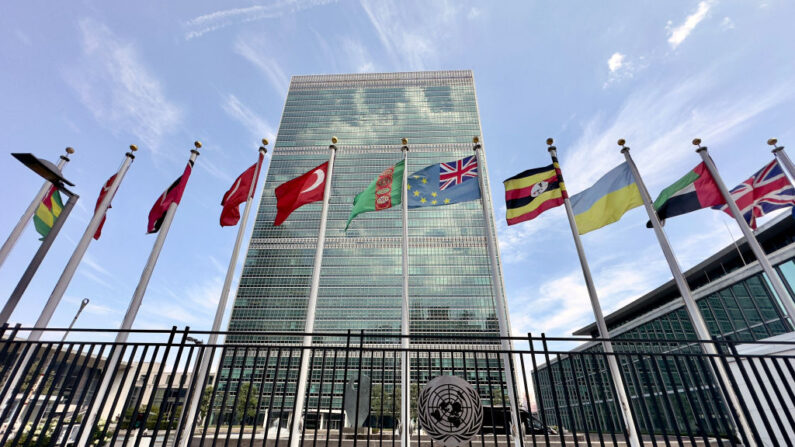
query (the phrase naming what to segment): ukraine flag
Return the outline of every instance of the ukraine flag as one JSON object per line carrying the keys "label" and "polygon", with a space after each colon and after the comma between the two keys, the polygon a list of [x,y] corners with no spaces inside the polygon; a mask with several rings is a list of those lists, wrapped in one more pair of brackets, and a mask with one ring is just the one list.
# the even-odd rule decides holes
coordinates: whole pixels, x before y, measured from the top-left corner
{"label": "ukraine flag", "polygon": [[626,211],[642,205],[643,203],[638,187],[632,174],[629,165],[625,162],[610,171],[601,178],[591,187],[577,194],[570,197],[571,204],[578,230],[581,235],[618,221]]}

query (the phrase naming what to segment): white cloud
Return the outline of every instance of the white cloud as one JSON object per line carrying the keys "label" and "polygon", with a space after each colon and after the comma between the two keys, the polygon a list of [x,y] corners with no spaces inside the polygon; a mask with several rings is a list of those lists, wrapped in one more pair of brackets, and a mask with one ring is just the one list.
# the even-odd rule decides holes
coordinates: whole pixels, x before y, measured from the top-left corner
{"label": "white cloud", "polygon": [[150,71],[133,44],[118,37],[107,26],[92,19],[84,19],[79,22],[84,56],[65,72],[67,83],[75,90],[83,104],[91,111],[96,120],[116,133],[129,132],[151,149],[156,151],[162,138],[167,134],[172,133],[182,120],[182,109],[166,98],[160,82]]}
{"label": "white cloud", "polygon": [[735,28],[735,25],[733,21],[730,17],[724,17],[722,20],[720,25],[723,30],[730,30]]}
{"label": "white cloud", "polygon": [[615,72],[621,68],[625,59],[625,55],[618,52],[615,52],[608,60],[607,62],[610,72]]}
{"label": "white cloud", "polygon": [[658,182],[680,175],[683,167],[695,161],[690,142],[696,135],[712,146],[729,140],[752,119],[778,105],[792,99],[795,94],[795,86],[787,83],[769,86],[764,90],[737,92],[726,91],[714,81],[720,68],[715,66],[690,78],[679,79],[674,83],[650,84],[636,90],[610,118],[595,116],[584,124],[582,134],[574,144],[560,153],[568,188],[573,194],[589,186],[602,175],[621,161],[616,142],[617,138],[626,138],[642,174],[654,173],[645,179],[652,193]]}
{"label": "white cloud", "polygon": [[437,66],[441,54],[459,50],[466,28],[461,25],[461,20],[468,12],[458,8],[458,4],[454,2],[423,2],[412,8],[401,2],[381,0],[361,0],[361,4],[396,70],[422,70]]}
{"label": "white cloud", "polygon": [[235,95],[229,94],[222,105],[223,110],[230,116],[239,122],[258,140],[264,137],[271,141],[275,141],[275,135],[274,128],[263,118],[244,105]]}
{"label": "white cloud", "polygon": [[[690,34],[693,30],[707,15],[714,2],[712,1],[701,1],[698,5],[696,12],[688,16],[682,24],[676,27],[669,29],[670,35],[668,41],[675,50]],[[673,24],[669,20],[669,26]]]}
{"label": "white cloud", "polygon": [[189,40],[234,24],[243,23],[266,19],[279,18],[305,10],[313,7],[325,5],[337,0],[284,0],[268,5],[261,5],[217,11],[194,18],[185,23],[186,30],[185,39]]}
{"label": "white cloud", "polygon": [[375,72],[375,65],[367,50],[363,44],[359,41],[348,38],[344,38],[342,44],[343,51],[352,67],[355,67],[356,72],[362,73],[365,72]]}
{"label": "white cloud", "polygon": [[242,56],[254,65],[265,74],[271,86],[281,95],[286,96],[290,81],[289,78],[279,64],[274,58],[264,55],[273,53],[268,44],[263,38],[238,38],[234,48],[236,53]]}

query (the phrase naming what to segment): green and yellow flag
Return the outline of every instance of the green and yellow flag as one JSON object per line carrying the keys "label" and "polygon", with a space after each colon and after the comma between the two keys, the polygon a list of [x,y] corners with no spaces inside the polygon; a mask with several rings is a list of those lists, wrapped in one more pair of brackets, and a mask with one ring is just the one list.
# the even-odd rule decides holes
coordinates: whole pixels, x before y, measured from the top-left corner
{"label": "green and yellow flag", "polygon": [[51,186],[49,190],[45,195],[38,207],[33,218],[34,225],[38,233],[42,235],[41,241],[48,235],[51,229],[61,212],[64,206],[57,188]]}
{"label": "green and yellow flag", "polygon": [[401,161],[395,165],[384,170],[376,179],[372,181],[368,187],[354,198],[352,211],[346,225],[345,230],[347,230],[353,218],[362,213],[370,211],[378,211],[390,208],[401,203],[402,187],[404,168],[404,162]]}

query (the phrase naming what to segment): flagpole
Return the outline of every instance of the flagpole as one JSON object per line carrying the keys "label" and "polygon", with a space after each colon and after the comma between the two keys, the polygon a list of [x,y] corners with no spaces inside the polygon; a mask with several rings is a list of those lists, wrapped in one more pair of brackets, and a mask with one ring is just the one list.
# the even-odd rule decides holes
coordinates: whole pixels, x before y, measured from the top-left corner
{"label": "flagpole", "polygon": [[[9,236],[0,249],[0,268],[18,240],[24,230],[47,192],[52,185],[49,181],[45,181],[41,188],[25,211],[17,224],[14,228]],[[65,150],[68,155],[61,155],[57,168],[61,171],[70,160],[69,155],[74,154],[74,149],[68,146]]]}
{"label": "flagpole", "polygon": [[[143,298],[146,289],[178,206],[176,202],[171,202],[159,230],[158,235],[140,279],[115,339],[113,353],[107,362],[100,386],[98,387],[96,396],[104,396],[113,378],[112,372],[119,361],[126,342],[129,336],[129,332],[140,308]],[[88,445],[99,410],[105,402],[96,402],[94,406],[87,411],[83,422],[86,428],[82,432],[78,445]],[[201,143],[196,141],[188,162],[192,165],[198,156]]]}
{"label": "flagpole", "polygon": [[[609,333],[599,301],[589,266],[587,262],[572,208],[568,195],[564,192],[564,205],[572,233],[589,295],[599,334],[603,340],[602,345],[607,358],[612,380],[616,391],[628,437],[629,446],[638,447],[642,445],[637,432],[628,397],[625,389],[618,362],[613,349]],[[557,157],[556,148],[552,138],[547,138],[548,150],[555,163]],[[560,183],[564,183],[560,170],[558,170],[558,176]]]}
{"label": "flagpole", "polygon": [[[243,240],[248,217],[255,192],[255,187],[267,149],[268,139],[262,139],[263,146],[259,146],[259,151],[263,158],[257,165],[248,193],[246,203],[243,214],[238,226],[238,232],[218,304],[211,331],[206,344],[211,351],[213,345],[217,344],[220,336],[217,332],[221,331],[222,320],[228,303],[228,299],[240,249]],[[187,418],[183,427],[180,445],[185,447],[189,446],[192,436],[193,425],[203,392],[202,385],[210,366],[210,355],[205,350],[199,369],[194,375],[192,383],[196,384],[193,394],[190,398],[190,406],[187,410]]]}
{"label": "flagpole", "polygon": [[36,253],[30,262],[27,267],[9,298],[0,312],[0,324],[7,323],[21,298],[40,265],[79,198],[79,195],[75,194],[63,188],[59,190],[67,194],[69,198],[63,209],[51,228],[49,232],[42,242]]}
{"label": "flagpole", "polygon": [[306,310],[306,318],[300,367],[295,399],[292,426],[291,447],[297,447],[300,442],[299,424],[304,408],[304,402],[308,379],[308,374],[311,358],[312,333],[314,328],[318,294],[327,223],[327,217],[331,193],[331,187],[334,163],[337,149],[337,138],[333,136],[329,147],[330,153],[325,184],[320,224],[313,269],[310,292]]}
{"label": "flagpole", "polygon": [[[625,139],[619,139],[618,143],[637,185],[646,210],[661,248],[663,252],[683,301],[687,312],[698,339],[706,343],[701,343],[703,352],[711,356],[719,355],[711,335],[684,276],[656,212],[650,195],[630,154],[630,148],[625,145]],[[747,439],[753,439],[753,432],[743,413],[740,401],[732,388],[727,386],[724,390],[725,398],[736,411],[739,424]],[[731,384],[729,375],[721,362],[715,362],[715,369],[722,382],[726,384]]]}
{"label": "flagpole", "polygon": [[[133,153],[138,149],[135,145],[130,145],[130,152],[125,153],[125,158],[114,180],[100,203],[60,277],[42,311],[33,327],[38,329],[42,329],[47,327],[65,292],[91,240],[104,217],[107,209],[127,170],[135,157]],[[11,382],[11,390],[22,379],[29,363],[33,358],[33,352],[31,349],[15,368],[16,372]],[[40,330],[32,330],[27,340],[33,342],[39,340],[44,332]],[[58,220],[66,217],[63,212]],[[7,402],[3,402],[1,408],[5,408]]]}
{"label": "flagpole", "polygon": [[402,223],[402,280],[401,333],[401,411],[401,447],[410,447],[411,437],[410,396],[411,398],[410,381],[410,314],[409,289],[409,272],[408,253],[409,249],[408,232],[408,156],[409,150],[407,138],[402,138],[403,170],[401,193]]}
{"label": "flagpole", "polygon": [[795,326],[795,304],[786,289],[780,277],[775,270],[761,247],[721,178],[713,161],[708,152],[708,148],[701,145],[701,140],[698,137],[691,142],[697,147],[696,151],[701,157],[708,169],[745,237],[748,245],[751,249],[767,276],[775,292],[790,318],[791,323]]}
{"label": "flagpole", "polygon": [[508,353],[514,348],[509,338],[511,334],[507,318],[508,312],[503,291],[497,251],[497,244],[492,230],[493,226],[491,208],[487,206],[487,200],[490,200],[490,192],[485,182],[486,172],[485,157],[481,157],[482,146],[479,142],[479,136],[474,136],[473,141],[473,148],[478,165],[478,177],[481,193],[481,203],[483,211],[488,252],[490,260],[492,273],[492,293],[494,297],[495,307],[501,339],[501,349],[505,352],[501,355],[506,379],[511,410],[511,430],[516,447],[520,447],[524,443],[520,442],[521,430],[518,417],[518,403],[516,397],[516,393],[512,363],[512,355]]}
{"label": "flagpole", "polygon": [[784,146],[777,146],[777,139],[772,138],[767,141],[767,145],[773,146],[772,152],[774,155],[785,168],[789,174],[790,178],[795,179],[795,166],[791,160],[788,155],[784,150]]}

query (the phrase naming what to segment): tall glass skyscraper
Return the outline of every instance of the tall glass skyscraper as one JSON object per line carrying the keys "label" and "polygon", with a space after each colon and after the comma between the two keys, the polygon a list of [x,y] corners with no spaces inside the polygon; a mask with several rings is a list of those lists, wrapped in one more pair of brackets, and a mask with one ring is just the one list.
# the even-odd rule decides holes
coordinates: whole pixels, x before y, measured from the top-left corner
{"label": "tall glass skyscraper", "polygon": [[[321,202],[307,205],[294,212],[280,227],[272,225],[277,209],[274,188],[328,160],[331,136],[338,136],[338,152],[334,169],[315,325],[317,333],[347,330],[400,333],[402,284],[401,207],[359,215],[344,232],[354,199],[379,173],[402,159],[401,138],[408,138],[410,150],[406,172],[410,174],[430,164],[455,160],[473,154],[472,137],[481,134],[473,74],[468,70],[408,73],[297,76],[292,78],[229,326],[229,330],[303,331],[321,212]],[[410,326],[412,334],[498,334],[498,328],[492,291],[493,273],[490,266],[485,231],[496,231],[486,225],[480,200],[455,205],[409,210],[410,265]],[[481,155],[479,174],[486,176],[485,161]]]}
{"label": "tall glass skyscraper", "polygon": [[[322,204],[318,202],[300,207],[280,226],[273,225],[277,210],[274,188],[329,160],[331,137],[338,137],[314,332],[364,331],[371,335],[400,333],[403,283],[401,207],[361,214],[345,229],[354,197],[383,171],[403,159],[401,139],[408,138],[410,150],[406,170],[409,175],[431,164],[456,160],[473,154],[473,137],[481,134],[473,74],[469,70],[407,73],[293,76],[290,86],[229,325],[229,331],[257,331],[248,335],[228,336],[227,343],[299,344],[301,336],[271,334],[275,332],[303,332],[319,229]],[[409,266],[410,334],[499,336],[493,282],[498,277],[498,290],[502,290],[501,272],[492,272],[486,230],[496,238],[495,228],[489,226],[480,200],[452,205],[409,210]],[[270,407],[292,409],[299,359],[284,359],[279,351],[266,359],[226,353],[221,367],[219,388],[225,388],[225,378],[250,380],[254,383],[280,381],[286,385],[267,388],[278,394]],[[341,408],[343,379],[329,387],[332,374],[320,388],[316,369],[312,375],[307,408]],[[437,358],[412,358],[412,384],[428,382],[433,364],[439,372],[443,365],[466,368],[462,358],[440,353]],[[380,361],[381,372],[376,371],[372,381],[394,391],[398,373],[398,359],[368,357],[361,366]],[[480,365],[483,382],[505,383],[496,355],[468,365],[473,375]],[[499,341],[458,338],[453,341],[497,350]],[[490,198],[485,157],[481,150],[478,169],[488,188],[481,196]],[[320,419],[338,427],[341,410],[332,410]],[[314,337],[314,345],[340,344],[341,337]],[[399,345],[398,338],[374,338],[364,342]],[[335,356],[338,376],[342,378],[342,367]],[[312,358],[316,367],[326,359]],[[491,388],[481,391],[490,400]],[[232,415],[230,401],[224,414]],[[427,338],[424,343],[440,343]]]}

